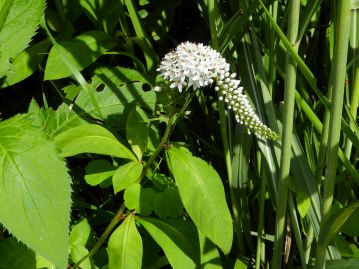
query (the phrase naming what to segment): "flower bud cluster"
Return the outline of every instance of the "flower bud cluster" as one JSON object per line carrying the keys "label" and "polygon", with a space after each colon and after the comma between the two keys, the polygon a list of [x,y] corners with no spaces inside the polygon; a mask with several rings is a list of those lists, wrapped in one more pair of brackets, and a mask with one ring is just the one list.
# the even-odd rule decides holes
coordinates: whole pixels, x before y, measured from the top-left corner
{"label": "flower bud cluster", "polygon": [[164,79],[169,82],[169,87],[178,89],[180,93],[184,87],[193,86],[194,89],[210,85],[215,84],[215,89],[218,93],[220,101],[224,100],[228,108],[233,111],[236,121],[247,126],[248,130],[260,136],[272,139],[277,139],[278,135],[262,123],[251,107],[247,98],[243,93],[243,87],[240,86],[240,80],[236,79],[236,73],[230,73],[230,66],[220,54],[220,53],[205,45],[186,42],[180,44],[175,50],[168,53],[164,56],[158,69]]}

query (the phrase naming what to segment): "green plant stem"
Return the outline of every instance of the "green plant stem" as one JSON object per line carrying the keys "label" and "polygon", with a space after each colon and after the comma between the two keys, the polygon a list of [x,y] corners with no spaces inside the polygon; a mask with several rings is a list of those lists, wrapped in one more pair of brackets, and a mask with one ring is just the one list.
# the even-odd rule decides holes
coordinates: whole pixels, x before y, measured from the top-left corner
{"label": "green plant stem", "polygon": [[110,235],[112,231],[121,220],[125,209],[125,204],[122,204],[120,208],[117,212],[113,219],[111,221],[109,225],[108,225],[98,241],[95,244],[92,248],[87,255],[82,258],[74,265],[73,269],[74,269],[78,268],[83,261],[88,258],[95,254],[107,239],[109,235]]}
{"label": "green plant stem", "polygon": [[262,252],[261,254],[263,240],[264,230],[264,217],[265,211],[264,213],[265,199],[265,195],[266,191],[267,181],[266,177],[264,177],[261,182],[261,187],[259,201],[259,212],[258,227],[257,242],[257,246],[255,263],[255,267],[256,269],[260,269],[261,264],[261,260]]}
{"label": "green plant stem", "polygon": [[[337,11],[334,28],[334,37],[335,43],[334,43],[332,75],[333,75],[333,91],[331,103],[328,144],[326,159],[326,172],[324,184],[322,219],[322,226],[323,228],[329,217],[330,211],[332,205],[338,160],[339,140],[340,140],[341,124],[344,95],[344,91],[346,71],[347,55],[348,49],[349,33],[350,11],[350,0],[343,0],[341,1],[337,1]],[[326,252],[326,245],[324,244],[318,243],[316,255],[316,268],[320,269],[325,268]]]}
{"label": "green plant stem", "polygon": [[[359,97],[359,62],[357,58],[353,63],[352,68],[351,77],[349,85],[350,89],[351,89],[350,94],[350,113],[355,120],[357,113]],[[357,55],[359,47],[359,39],[358,37],[359,33],[358,20],[359,10],[353,10],[351,15],[350,28],[350,45],[352,52],[350,56],[354,60]],[[347,138],[344,152],[347,158],[350,159],[352,148],[352,142]],[[349,124],[352,129],[354,124],[351,120]]]}
{"label": "green plant stem", "polygon": [[[281,264],[283,252],[283,247],[285,231],[284,232],[286,217],[288,185],[290,166],[290,158],[287,157],[291,155],[291,144],[293,128],[294,105],[295,101],[296,71],[296,64],[290,55],[287,55],[285,88],[284,99],[283,124],[282,145],[279,176],[278,181],[278,196],[277,203],[276,228],[273,256],[273,261],[272,268],[275,269],[281,268]],[[298,43],[295,43],[297,38],[299,20],[300,4],[300,0],[294,0],[289,2],[288,33],[288,39],[292,44],[296,52],[298,49]]]}

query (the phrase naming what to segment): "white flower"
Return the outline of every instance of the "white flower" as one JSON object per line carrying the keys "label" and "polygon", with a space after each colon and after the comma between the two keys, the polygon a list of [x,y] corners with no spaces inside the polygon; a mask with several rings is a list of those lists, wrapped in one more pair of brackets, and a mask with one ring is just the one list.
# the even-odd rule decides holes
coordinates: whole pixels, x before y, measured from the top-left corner
{"label": "white flower", "polygon": [[230,73],[230,66],[220,54],[220,53],[205,45],[188,42],[183,42],[175,50],[168,53],[163,58],[157,71],[161,73],[162,77],[169,82],[169,87],[178,89],[179,93],[184,88],[188,88],[192,86],[195,89],[207,86],[215,82],[215,89],[219,96],[220,101],[224,100],[227,104],[228,109],[233,110],[236,121],[247,126],[250,131],[260,136],[273,139],[277,139],[278,135],[262,123],[251,107],[247,98],[243,93],[243,87],[240,87],[240,80],[236,79],[236,73]]}

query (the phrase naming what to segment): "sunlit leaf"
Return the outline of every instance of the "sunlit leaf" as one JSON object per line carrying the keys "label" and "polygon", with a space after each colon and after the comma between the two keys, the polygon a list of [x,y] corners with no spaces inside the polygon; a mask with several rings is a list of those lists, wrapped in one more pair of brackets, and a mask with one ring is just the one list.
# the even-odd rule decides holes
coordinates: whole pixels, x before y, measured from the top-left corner
{"label": "sunlit leaf", "polygon": [[142,257],[143,253],[142,240],[140,235],[137,230],[135,222],[134,215],[130,214],[125,220],[112,234],[109,240],[108,246],[109,264],[109,269],[140,269],[142,264]]}
{"label": "sunlit leaf", "polygon": [[109,131],[103,127],[99,125],[91,124],[86,124],[69,129],[61,133],[55,137],[55,142],[61,151],[62,152],[62,156],[67,157],[76,155],[82,153],[93,153],[113,156],[116,157],[129,159],[136,160],[136,158],[131,151],[126,148],[123,144],[119,142],[117,138]]}
{"label": "sunlit leaf", "polygon": [[233,233],[232,219],[227,204],[223,185],[219,176],[215,170],[206,162],[196,157],[191,156],[189,153],[173,147],[168,151],[169,163],[174,177],[177,184],[183,205],[190,216],[201,232],[205,235],[221,248],[224,253],[229,253],[232,245]]}
{"label": "sunlit leaf", "polygon": [[138,162],[130,162],[119,167],[115,172],[112,179],[113,183],[114,192],[116,195],[116,193],[125,189],[130,186],[138,180],[140,176],[143,169],[142,163]]}
{"label": "sunlit leaf", "polygon": [[18,239],[38,253],[53,262],[60,268],[65,268],[67,264],[70,211],[70,180],[65,163],[59,156],[54,143],[48,140],[47,136],[39,129],[32,126],[26,115],[19,115],[0,123],[0,167],[1,171],[0,182],[0,222]]}

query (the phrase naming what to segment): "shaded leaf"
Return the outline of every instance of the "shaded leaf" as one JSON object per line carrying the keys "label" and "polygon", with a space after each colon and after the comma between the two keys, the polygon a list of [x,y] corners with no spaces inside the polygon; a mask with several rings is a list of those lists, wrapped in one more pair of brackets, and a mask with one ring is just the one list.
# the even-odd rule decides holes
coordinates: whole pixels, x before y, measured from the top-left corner
{"label": "shaded leaf", "polygon": [[115,172],[112,179],[113,183],[114,192],[115,194],[125,189],[130,186],[138,180],[142,172],[143,168],[142,164],[139,162],[131,162],[126,164],[119,167]]}
{"label": "shaded leaf", "polygon": [[128,142],[131,146],[133,151],[136,155],[139,160],[141,160],[147,146],[148,134],[149,131],[148,126],[148,118],[146,114],[142,109],[135,105],[131,110],[128,116],[126,123],[126,133]]}
{"label": "shaded leaf", "polygon": [[55,142],[56,144],[62,152],[62,156],[67,157],[76,155],[82,153],[93,153],[113,156],[116,157],[129,159],[136,160],[136,158],[131,151],[126,148],[123,144],[119,142],[115,136],[105,128],[98,125],[92,124],[86,124],[69,129],[61,133],[55,137]]}
{"label": "shaded leaf", "polygon": [[140,218],[138,221],[146,230],[162,249],[165,253],[167,258],[174,269],[189,268],[196,268],[199,263],[199,248],[198,235],[195,226],[182,220],[163,221],[152,218]]}
{"label": "shaded leaf", "polygon": [[117,167],[112,166],[108,161],[104,160],[94,160],[96,161],[92,161],[86,166],[85,170],[87,174],[85,175],[85,179],[86,183],[92,186],[98,185],[99,184],[112,177]]}
{"label": "shaded leaf", "polygon": [[2,239],[0,241],[0,268],[7,269],[17,269],[21,268],[28,269],[36,269],[36,264],[35,253],[26,246],[19,242],[15,238],[11,237],[10,238]]}
{"label": "shaded leaf", "polygon": [[100,31],[89,31],[83,33],[75,38],[58,42],[58,46],[62,47],[62,53],[57,52],[59,51],[54,45],[49,53],[48,59],[46,65],[44,79],[47,80],[53,80],[67,77],[72,75],[72,71],[68,68],[63,59],[63,52],[67,59],[76,69],[80,71],[94,62],[95,62],[98,57],[104,54],[116,44],[112,37]]}
{"label": "shaded leaf", "polygon": [[0,123],[0,176],[0,222],[18,239],[27,245],[40,255],[55,263],[60,268],[65,268],[67,264],[70,211],[70,180],[65,163],[59,156],[54,143],[48,140],[47,136],[39,129],[32,126],[26,115],[19,115]]}
{"label": "shaded leaf", "polygon": [[153,189],[149,188],[144,188],[138,183],[134,183],[136,184],[133,184],[125,190],[124,197],[125,203],[127,208],[131,210],[134,210],[138,213],[144,216],[148,215],[152,212],[153,208],[153,200],[155,196],[155,192]]}
{"label": "shaded leaf", "polygon": [[[154,90],[144,91],[143,88],[144,84],[149,82],[146,78],[136,70],[120,67],[114,68],[100,68],[96,70],[96,75],[91,80],[91,88],[98,91],[94,92],[94,94],[96,101],[100,108],[105,121],[112,126],[119,128],[125,128],[126,126],[127,114],[124,113],[126,107],[130,104],[134,103],[138,105],[143,109],[153,111],[156,103],[156,94]],[[82,91],[77,98],[75,104],[84,111],[96,118],[98,118],[96,111],[89,99],[89,97],[86,91]]]}
{"label": "shaded leaf", "polygon": [[157,193],[154,200],[154,210],[156,214],[157,215],[161,218],[174,217],[179,217],[183,212],[183,207],[177,188],[175,189],[166,189],[165,191]]}
{"label": "shaded leaf", "polygon": [[34,45],[29,47],[16,56],[13,61],[11,67],[7,73],[6,77],[2,86],[3,87],[7,87],[17,83],[25,79],[35,72],[39,67],[39,65],[42,61],[51,45],[51,41],[45,40]]}
{"label": "shaded leaf", "polygon": [[82,8],[93,23],[99,28],[103,30],[108,33],[114,31],[116,26],[119,19],[121,8],[122,3],[120,1],[114,0],[80,0],[79,2]]}
{"label": "shaded leaf", "polygon": [[114,231],[110,237],[108,245],[109,269],[140,269],[142,265],[142,261],[143,249],[141,236],[137,230],[135,222],[134,215],[130,214],[120,226]]}
{"label": "shaded leaf", "polygon": [[170,167],[179,190],[183,205],[190,216],[201,232],[205,235],[221,248],[224,253],[228,254],[232,246],[233,234],[233,229],[231,216],[226,201],[224,188],[220,178],[216,171],[207,163],[199,158],[193,157],[189,153],[173,147],[168,151],[169,163]]}

